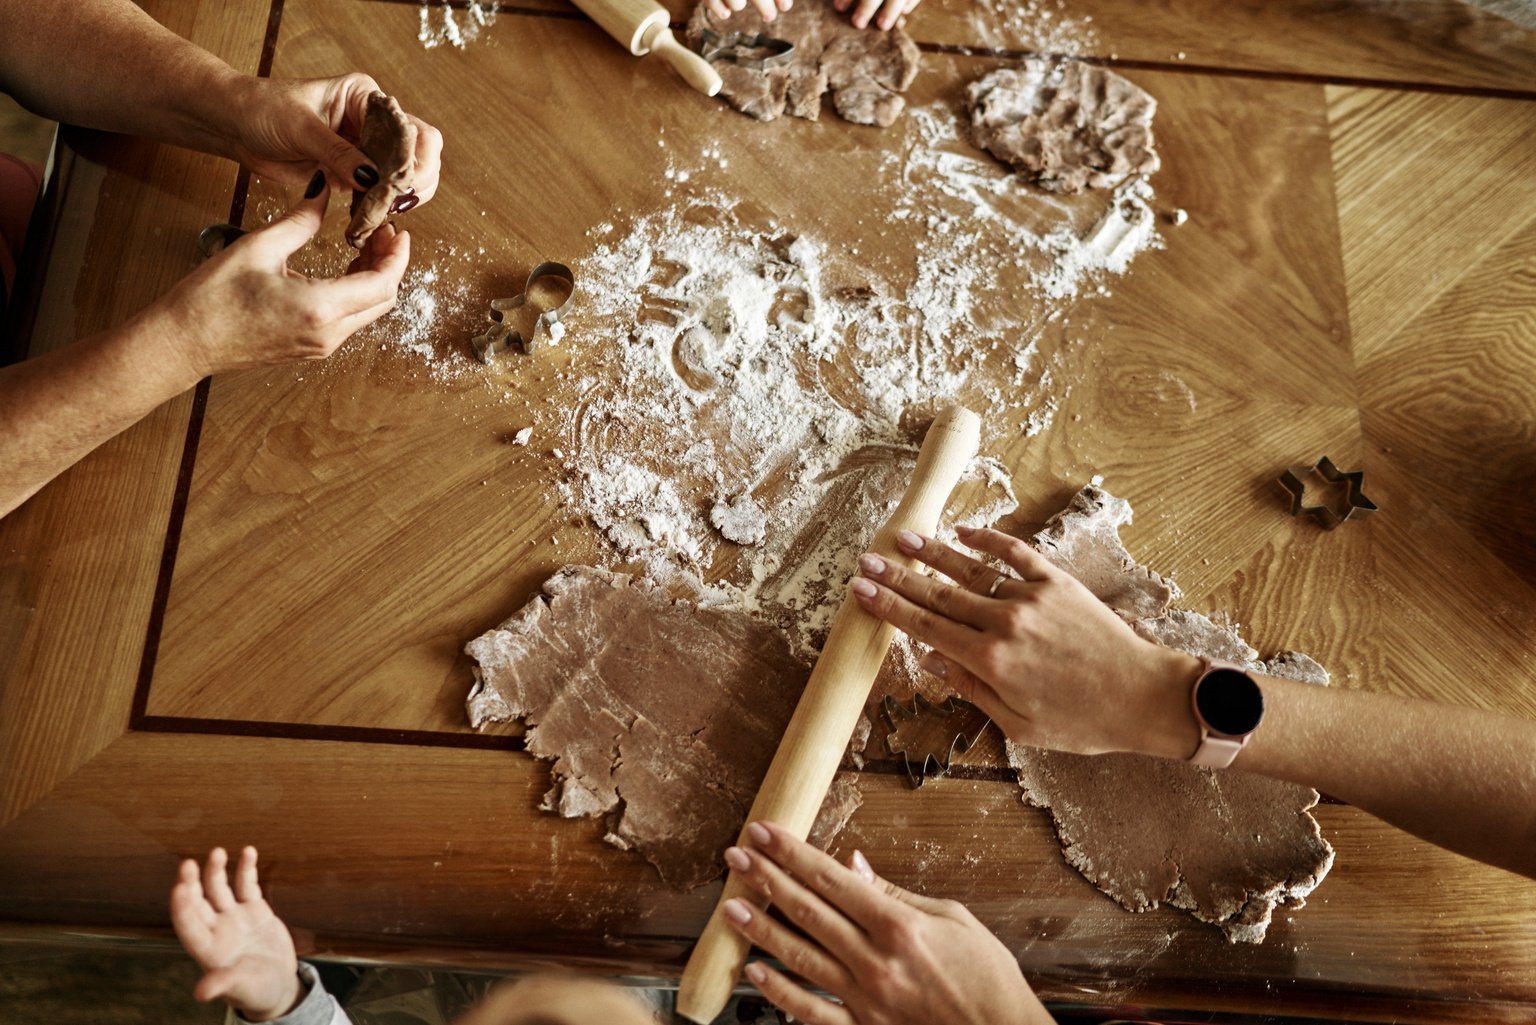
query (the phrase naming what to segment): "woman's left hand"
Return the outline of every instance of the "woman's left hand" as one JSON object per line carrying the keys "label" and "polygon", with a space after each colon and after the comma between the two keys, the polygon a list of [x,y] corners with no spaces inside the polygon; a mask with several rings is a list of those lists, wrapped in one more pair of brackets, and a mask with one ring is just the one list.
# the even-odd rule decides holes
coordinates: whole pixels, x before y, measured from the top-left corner
{"label": "woman's left hand", "polygon": [[847,867],[770,822],[749,825],[750,848],[731,847],[725,860],[736,876],[779,908],[804,934],[795,932],[747,901],[728,900],[724,914],[734,928],[809,984],[830,994],[842,1003],[830,1001],[760,961],[746,965],[747,978],[776,1006],[808,1025],[1037,1025],[1054,1022],[1025,980],[1013,955],[960,903],[917,895],[876,877],[863,856],[856,852]]}
{"label": "woman's left hand", "polygon": [[[339,191],[366,189],[379,180],[379,169],[356,147],[370,94],[380,90],[374,78],[358,73],[333,78],[313,79],[281,79],[243,78],[229,109],[241,112],[242,119],[232,125],[225,153],[257,173],[285,184],[301,185],[309,181],[317,167],[324,170],[333,188]],[[443,139],[437,128],[407,113],[418,129],[414,178],[415,198],[422,203],[430,199],[438,187]]]}

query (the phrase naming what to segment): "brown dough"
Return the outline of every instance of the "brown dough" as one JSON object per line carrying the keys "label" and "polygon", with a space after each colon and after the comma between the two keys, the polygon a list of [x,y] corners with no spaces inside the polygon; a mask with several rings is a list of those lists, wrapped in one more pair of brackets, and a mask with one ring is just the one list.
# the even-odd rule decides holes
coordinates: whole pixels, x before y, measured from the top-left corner
{"label": "brown dough", "polygon": [[993,71],[967,87],[975,142],[1050,192],[1076,193],[1087,187],[1113,188],[1132,175],[1151,175],[1160,165],[1151,130],[1157,102],[1150,94],[1115,72],[1077,61],[1024,60],[1018,67]]}
{"label": "brown dough", "polygon": [[[1230,941],[1261,943],[1277,905],[1300,905],[1331,868],[1334,854],[1309,811],[1319,802],[1316,790],[1238,771],[1210,771],[1174,761],[1129,754],[1084,756],[1008,743],[1006,751],[1029,803],[1049,810],[1067,862],[1128,910],[1144,911],[1165,901],[1223,929]],[[1165,609],[1173,590],[1154,573],[1134,562],[1119,541],[1118,526],[1130,520],[1130,505],[1090,485],[1034,541],[1055,564],[1074,574],[1146,638],[1196,654],[1247,664],[1256,671],[1326,685],[1327,672],[1307,655],[1288,651],[1263,664],[1234,629],[1194,612]]]}
{"label": "brown dough", "polygon": [[412,187],[417,136],[417,128],[405,115],[395,98],[376,91],[368,97],[364,122],[360,135],[359,149],[371,160],[381,176],[379,182],[365,192],[354,192],[351,207],[351,221],[346,233],[348,244],[361,249],[368,239],[388,218],[392,203]]}
{"label": "brown dough", "polygon": [[922,57],[913,40],[899,27],[884,33],[875,29],[856,29],[824,0],[807,0],[780,14],[772,24],[765,23],[751,6],[722,21],[714,16],[702,2],[694,11],[687,28],[688,44],[698,50],[705,28],[726,36],[735,33],[760,34],[790,41],[796,49],[788,63],[754,70],[720,58],[712,62],[722,78],[721,96],[736,109],[761,121],[771,121],[785,113],[815,121],[820,115],[822,95],[830,91],[839,115],[855,123],[884,126],[891,124],[906,106],[900,94],[911,85]]}
{"label": "brown dough", "polygon": [[[527,723],[526,751],[555,764],[543,807],[567,817],[605,815],[610,843],[642,853],[670,885],[692,889],[721,875],[723,850],[734,841],[810,672],[778,630],[740,613],[674,600],[650,583],[596,568],[573,566],[562,569],[544,584],[543,592],[500,626],[471,641],[464,650],[478,663],[467,705],[471,724],[522,719]],[[816,828],[824,841],[835,835],[862,799],[850,779],[843,779],[830,793]]]}

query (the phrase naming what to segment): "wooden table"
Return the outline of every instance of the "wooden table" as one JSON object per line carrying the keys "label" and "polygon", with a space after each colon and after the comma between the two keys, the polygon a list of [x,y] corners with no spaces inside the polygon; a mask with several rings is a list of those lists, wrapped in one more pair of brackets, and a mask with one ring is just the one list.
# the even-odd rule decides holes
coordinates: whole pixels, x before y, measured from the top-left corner
{"label": "wooden table", "polygon": [[[598,825],[537,812],[549,775],[507,734],[475,735],[464,725],[465,641],[516,608],[558,564],[603,556],[547,495],[558,469],[538,445],[509,458],[500,438],[517,417],[475,385],[425,383],[409,360],[357,342],[328,365],[249,372],[206,382],[95,452],[0,524],[0,915],[18,929],[165,936],[165,897],[177,859],[219,844],[259,843],[275,906],[324,953],[470,967],[574,963],[623,974],[672,979],[714,896],[670,892],[641,860],[602,844]],[[1258,648],[1309,650],[1348,685],[1536,715],[1536,37],[1452,3],[1373,3],[1084,0],[1068,13],[1093,18],[1093,54],[1123,68],[1160,98],[1158,199],[1194,215],[1102,298],[1084,304],[1057,368],[1073,382],[1048,432],[993,436],[991,447],[1014,467],[1025,523],[1038,523],[1094,472],[1137,508],[1131,551],[1179,581],[1192,608],[1231,610]],[[864,805],[843,837],[899,883],[964,901],[1008,943],[1047,999],[1128,1013],[1178,1010],[1398,1021],[1518,1022],[1536,1018],[1536,885],[1419,843],[1346,805],[1318,809],[1339,861],[1304,911],[1280,915],[1262,947],[1228,946],[1216,931],[1173,912],[1124,914],[1064,865],[1045,820],[1002,778],[953,779],[912,792],[892,773],[867,772]],[[441,198],[409,216],[418,261],[486,246],[476,288],[518,278],[543,257],[589,252],[588,225],[650,210],[662,165],[652,135],[719,141],[737,185],[792,228],[852,240],[882,149],[901,136],[830,121],[759,126],[691,94],[661,69],[632,60],[557,0],[503,9],[485,44],[422,49],[416,4],[350,0],[149,1],[156,17],[245,70],[289,76],[367,69],[448,136]],[[191,269],[196,231],[261,199],[232,165],[165,147],[71,131],[55,181],[56,215],[28,343],[35,354],[122,320]],[[911,27],[931,55],[912,99],[928,103],[1035,42],[1014,32],[978,30],[966,0],[927,0]],[[1273,473],[1321,454],[1364,468],[1380,515],[1329,534],[1280,514]],[[911,239],[868,240],[875,264],[895,266]],[[559,392],[553,372],[521,381],[531,407]]]}

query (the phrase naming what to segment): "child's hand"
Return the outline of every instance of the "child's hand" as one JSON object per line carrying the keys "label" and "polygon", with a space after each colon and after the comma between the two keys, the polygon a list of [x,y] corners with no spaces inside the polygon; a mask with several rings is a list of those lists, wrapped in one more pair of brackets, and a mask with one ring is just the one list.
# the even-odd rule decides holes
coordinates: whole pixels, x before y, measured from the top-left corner
{"label": "child's hand", "polygon": [[291,1011],[305,995],[297,971],[296,952],[288,930],[261,895],[256,869],[257,851],[249,845],[242,850],[232,893],[226,874],[227,854],[221,847],[210,852],[201,880],[195,860],[184,860],[170,898],[173,927],[182,944],[205,973],[193,991],[200,1002],[221,998],[249,1021],[260,1022],[275,1019]]}
{"label": "child's hand", "polygon": [[[770,23],[774,21],[778,13],[789,11],[794,0],[749,0],[764,22]],[[709,10],[719,19],[723,21],[730,18],[733,13],[746,9],[748,0],[708,0]]]}
{"label": "child's hand", "polygon": [[[854,27],[862,29],[868,27],[873,18],[880,30],[888,30],[894,27],[900,17],[913,11],[921,0],[834,0],[834,8],[840,12],[845,12],[852,8],[851,21]],[[878,19],[874,19],[876,11],[880,11]]]}

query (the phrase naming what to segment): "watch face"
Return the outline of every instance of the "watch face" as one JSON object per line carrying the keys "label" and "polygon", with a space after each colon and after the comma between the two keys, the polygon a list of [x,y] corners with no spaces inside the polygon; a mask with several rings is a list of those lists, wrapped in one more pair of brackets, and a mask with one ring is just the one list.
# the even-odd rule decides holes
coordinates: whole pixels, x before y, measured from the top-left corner
{"label": "watch face", "polygon": [[1223,734],[1241,736],[1251,733],[1260,723],[1264,710],[1262,693],[1257,683],[1245,673],[1234,669],[1216,668],[1203,677],[1196,692],[1196,704],[1200,715],[1210,729]]}

